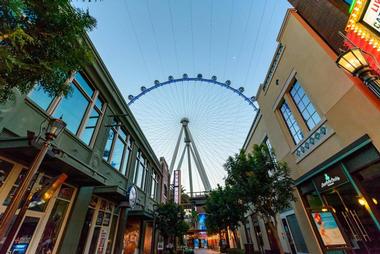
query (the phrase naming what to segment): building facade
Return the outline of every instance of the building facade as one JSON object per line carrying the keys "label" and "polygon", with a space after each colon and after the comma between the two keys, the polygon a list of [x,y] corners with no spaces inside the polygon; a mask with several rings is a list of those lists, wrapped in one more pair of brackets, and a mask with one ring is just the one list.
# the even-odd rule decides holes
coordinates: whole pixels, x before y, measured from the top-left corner
{"label": "building facade", "polygon": [[[50,118],[62,118],[67,125],[65,130],[54,142],[44,159],[36,177],[33,181],[33,190],[44,188],[55,177],[65,172],[67,178],[46,202],[39,202],[30,205],[17,230],[13,239],[6,239],[11,241],[9,251],[13,253],[130,253],[150,253],[154,204],[162,200],[164,178],[161,165],[165,164],[164,160],[159,161],[147,141],[121,94],[94,47],[88,39],[94,54],[94,60],[91,65],[76,73],[74,79],[70,84],[72,91],[68,97],[51,97],[38,87],[26,96],[18,94],[15,99],[0,107],[0,213],[5,211],[40,148],[40,138],[44,136],[44,130]],[[132,185],[137,187],[137,200],[134,209],[122,205],[127,199],[127,190]]]}
{"label": "building facade", "polygon": [[[288,211],[284,211],[278,216],[284,249],[291,253],[379,253],[380,225],[380,209],[378,205],[380,192],[380,115],[377,98],[367,89],[359,79],[351,77],[336,65],[338,44],[331,43],[324,33],[316,31],[313,25],[323,22],[304,18],[306,10],[298,12],[292,9],[288,11],[278,37],[278,47],[264,83],[260,87],[256,98],[261,109],[253,124],[244,146],[248,150],[255,144],[265,143],[274,149],[277,160],[285,161],[291,170],[291,175],[295,182],[295,195],[297,200]],[[250,235],[255,246],[262,242],[265,250],[270,246],[270,231],[265,236],[263,228],[258,221],[255,229],[254,218],[246,228],[245,236]],[[301,7],[303,3],[318,4],[336,3],[340,1],[290,1]],[[316,17],[319,13],[309,11],[309,15]]]}

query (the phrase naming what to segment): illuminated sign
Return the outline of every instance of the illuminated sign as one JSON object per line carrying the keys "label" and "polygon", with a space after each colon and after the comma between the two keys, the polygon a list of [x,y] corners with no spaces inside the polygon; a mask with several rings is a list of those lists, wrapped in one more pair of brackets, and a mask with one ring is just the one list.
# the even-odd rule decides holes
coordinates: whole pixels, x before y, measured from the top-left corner
{"label": "illuminated sign", "polygon": [[198,230],[206,231],[206,214],[202,213],[198,215]]}
{"label": "illuminated sign", "polygon": [[323,191],[328,190],[339,185],[348,182],[347,178],[344,173],[340,167],[334,167],[336,168],[332,168],[321,174],[320,174],[313,178],[313,180],[316,184],[316,188],[317,187],[319,191]]}
{"label": "illuminated sign", "polygon": [[181,202],[181,187],[180,174],[180,170],[175,170],[174,173],[174,201],[176,204],[180,204]]}
{"label": "illuminated sign", "polygon": [[378,32],[380,32],[380,0],[371,0],[366,4],[368,4],[366,8],[365,9],[362,20],[363,22]]}

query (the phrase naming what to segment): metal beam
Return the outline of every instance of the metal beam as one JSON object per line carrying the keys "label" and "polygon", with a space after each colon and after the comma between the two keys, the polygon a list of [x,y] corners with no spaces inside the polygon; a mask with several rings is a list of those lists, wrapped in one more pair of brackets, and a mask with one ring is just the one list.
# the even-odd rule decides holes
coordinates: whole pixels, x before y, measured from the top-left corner
{"label": "metal beam", "polygon": [[201,178],[202,181],[206,191],[211,191],[211,186],[206,173],[202,162],[198,151],[196,147],[195,143],[192,137],[191,133],[189,129],[185,127],[190,140],[194,149],[195,157],[196,158],[197,158],[199,166],[198,170],[200,174]]}
{"label": "metal beam", "polygon": [[173,155],[172,160],[170,165],[169,170],[170,175],[172,175],[172,173],[175,163],[178,152],[179,147],[181,139],[183,132],[183,126],[180,131],[180,132],[176,145]]}
{"label": "metal beam", "polygon": [[193,197],[193,186],[192,177],[191,162],[191,158],[190,154],[191,156],[190,147],[190,143],[186,143],[187,152],[188,156],[188,166],[189,174],[190,190],[190,196]]}
{"label": "metal beam", "polygon": [[177,167],[177,171],[178,169],[179,171],[182,164],[186,150],[186,148],[185,146],[181,156],[179,163]]}

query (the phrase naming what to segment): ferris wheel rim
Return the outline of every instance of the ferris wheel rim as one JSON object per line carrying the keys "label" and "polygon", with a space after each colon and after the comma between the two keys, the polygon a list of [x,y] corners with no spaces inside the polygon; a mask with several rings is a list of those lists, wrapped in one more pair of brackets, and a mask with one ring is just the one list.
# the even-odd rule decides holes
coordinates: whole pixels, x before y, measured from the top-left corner
{"label": "ferris wheel rim", "polygon": [[258,111],[257,106],[253,103],[257,101],[256,100],[255,96],[250,97],[252,98],[247,97],[244,93],[244,87],[235,88],[230,86],[232,81],[228,80],[223,83],[218,81],[217,80],[216,76],[212,76],[212,79],[203,78],[202,74],[198,74],[197,77],[190,77],[189,78],[187,74],[183,74],[182,78],[174,78],[173,76],[169,76],[168,80],[162,83],[157,80],[155,80],[153,85],[147,88],[144,86],[141,87],[141,92],[135,96],[131,95],[128,96],[129,101],[127,106],[130,106],[139,99],[143,96],[152,91],[161,87],[172,84],[180,82],[185,82],[196,81],[208,83],[216,85],[227,89],[231,91],[244,99],[249,105],[253,107],[254,111]]}

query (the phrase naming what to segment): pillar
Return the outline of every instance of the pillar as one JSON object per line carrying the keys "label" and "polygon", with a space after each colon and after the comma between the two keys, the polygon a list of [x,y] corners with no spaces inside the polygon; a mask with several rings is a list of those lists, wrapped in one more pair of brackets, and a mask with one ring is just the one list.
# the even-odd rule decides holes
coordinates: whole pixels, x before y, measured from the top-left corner
{"label": "pillar", "polygon": [[67,222],[66,230],[65,230],[58,253],[63,254],[69,254],[76,253],[77,246],[78,246],[83,224],[85,220],[86,215],[91,199],[93,193],[94,187],[81,187],[78,194],[74,204],[72,208],[70,216]]}
{"label": "pillar", "polygon": [[126,207],[121,207],[120,210],[118,225],[118,227],[115,241],[114,254],[119,254],[123,253],[124,245],[124,233],[127,225],[128,211]]}

